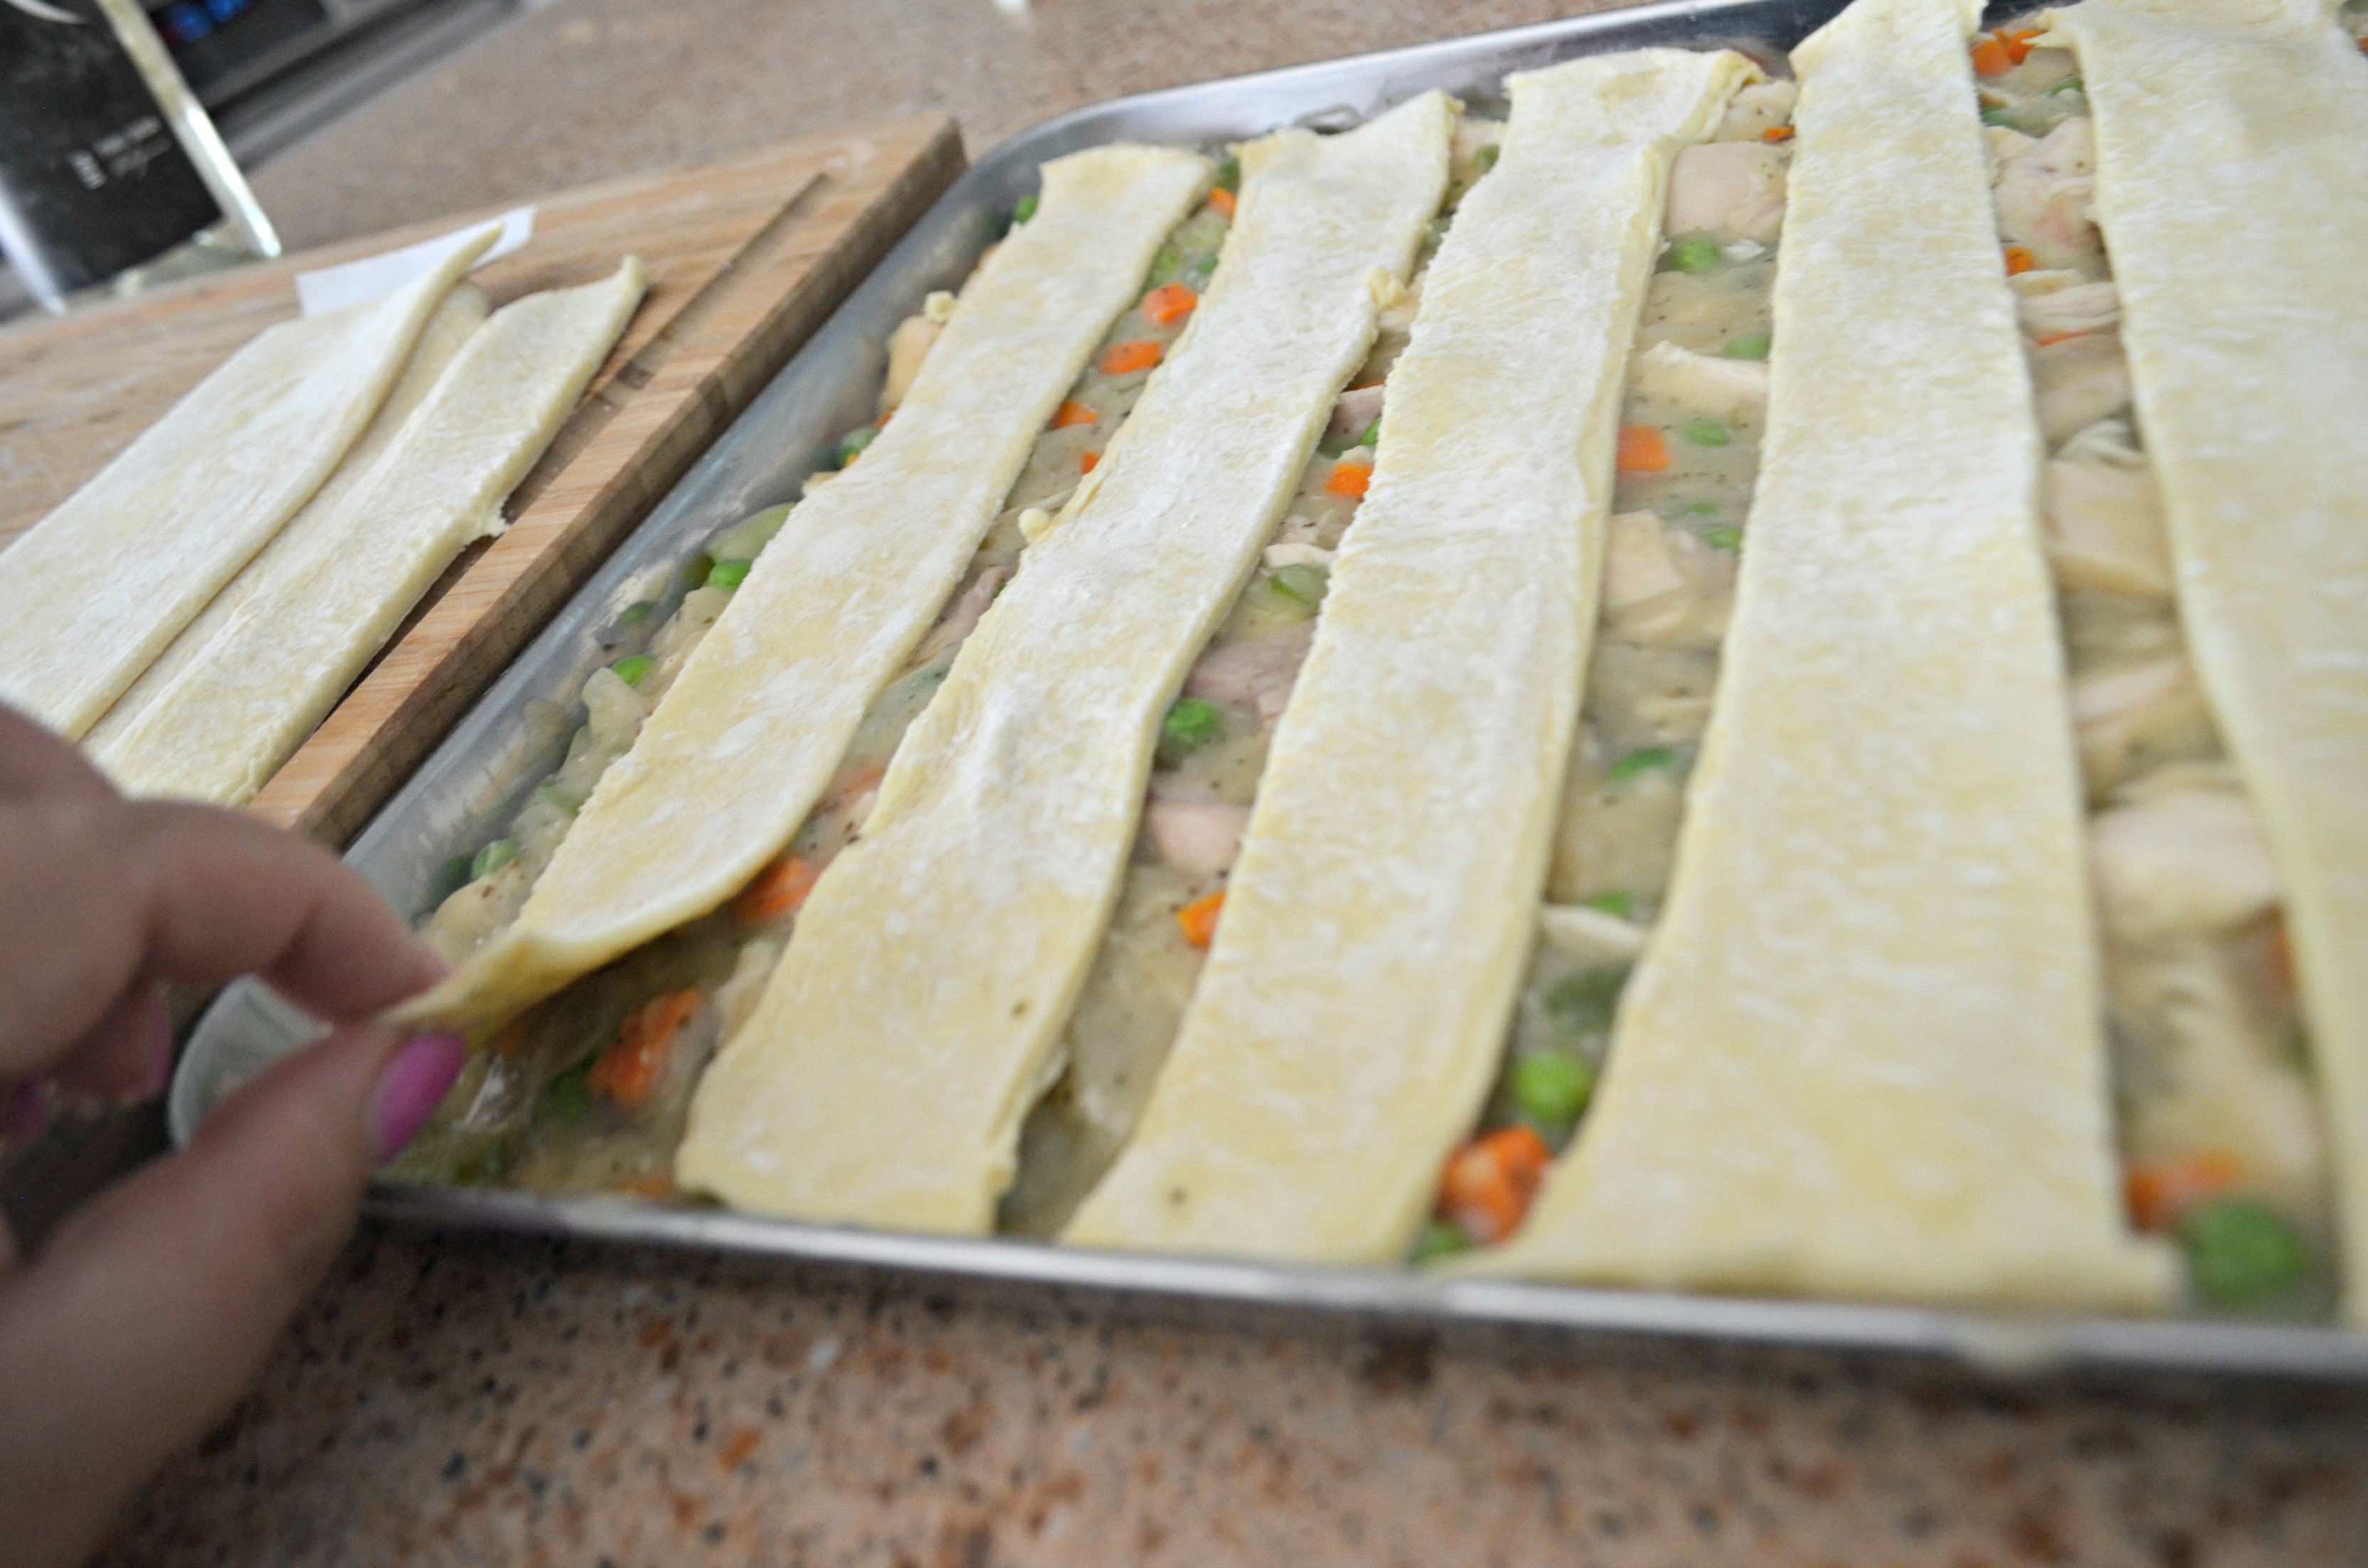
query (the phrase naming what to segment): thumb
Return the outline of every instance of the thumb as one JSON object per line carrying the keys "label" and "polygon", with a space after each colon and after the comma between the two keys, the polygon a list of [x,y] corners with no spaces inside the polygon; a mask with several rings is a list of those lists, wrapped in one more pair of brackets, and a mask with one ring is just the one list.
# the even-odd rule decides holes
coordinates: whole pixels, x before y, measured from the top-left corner
{"label": "thumb", "polygon": [[73,1563],[97,1545],[123,1504],[165,1458],[199,1437],[234,1403],[293,1312],[307,1297],[347,1235],[372,1169],[411,1140],[459,1073],[466,1053],[457,1036],[422,1036],[402,1043],[382,1029],[345,1029],[269,1068],[211,1116],[188,1148],[129,1177],[67,1222],[32,1265],[0,1277],[0,1537],[29,1562]]}

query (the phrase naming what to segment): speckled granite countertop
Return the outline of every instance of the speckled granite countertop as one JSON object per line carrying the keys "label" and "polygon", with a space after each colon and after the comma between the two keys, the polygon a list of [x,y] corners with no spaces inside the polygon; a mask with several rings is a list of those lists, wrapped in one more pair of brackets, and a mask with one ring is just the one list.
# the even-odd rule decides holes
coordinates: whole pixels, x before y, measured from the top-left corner
{"label": "speckled granite countertop", "polygon": [[[1374,1335],[1319,1335],[1281,1318],[1221,1329],[1140,1320],[1089,1296],[1029,1303],[832,1271],[750,1270],[662,1254],[369,1230],[296,1328],[243,1412],[153,1488],[106,1561],[119,1564],[871,1564],[897,1568],[1042,1564],[1768,1564],[2205,1568],[2368,1563],[2368,1404],[2287,1390],[2227,1396],[1987,1390],[1928,1367],[1618,1343],[1454,1346]],[[655,165],[716,157],[776,138],[934,108],[960,117],[973,153],[1055,112],[1120,93],[1600,8],[1541,0],[1328,0],[1281,7],[1228,0],[1051,0],[1013,17],[983,0],[561,0],[279,157],[256,183],[290,244],[308,244]]]}

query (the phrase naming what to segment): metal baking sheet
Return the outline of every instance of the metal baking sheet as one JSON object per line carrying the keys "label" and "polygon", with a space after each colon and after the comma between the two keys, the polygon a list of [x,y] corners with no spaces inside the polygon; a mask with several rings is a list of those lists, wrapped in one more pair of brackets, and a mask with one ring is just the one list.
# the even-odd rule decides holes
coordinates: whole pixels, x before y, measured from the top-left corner
{"label": "metal baking sheet", "polygon": [[[933,290],[957,286],[1049,157],[1116,140],[1211,145],[1294,123],[1342,129],[1428,88],[1447,88],[1479,108],[1497,102],[1504,75],[1584,54],[1648,45],[1735,45],[1771,61],[1841,8],[1841,0],[1712,0],[1649,6],[1117,99],[1064,116],[1008,142],[969,169],[522,655],[354,844],[346,858],[400,910],[425,912],[441,867],[478,846],[559,758],[579,715],[575,695],[592,670],[613,655],[609,631],[626,605],[661,597],[709,535],[761,507],[792,498],[843,430],[868,418],[883,372],[887,334]],[[948,1239],[802,1224],[625,1200],[381,1186],[369,1200],[375,1215],[430,1224],[598,1238],[755,1256],[821,1261],[1011,1286],[1087,1288],[1217,1308],[1259,1307],[1448,1327],[1518,1326],[1942,1356],[2010,1376],[2060,1370],[2312,1378],[2368,1384],[2368,1336],[2321,1326],[1992,1316],[1908,1308],[1429,1278],[1406,1271],[1319,1269],[1212,1259],[1085,1252],[1015,1241]],[[250,981],[225,991],[199,1028],[172,1091],[171,1129],[182,1142],[220,1091],[313,1032],[306,1020]]]}

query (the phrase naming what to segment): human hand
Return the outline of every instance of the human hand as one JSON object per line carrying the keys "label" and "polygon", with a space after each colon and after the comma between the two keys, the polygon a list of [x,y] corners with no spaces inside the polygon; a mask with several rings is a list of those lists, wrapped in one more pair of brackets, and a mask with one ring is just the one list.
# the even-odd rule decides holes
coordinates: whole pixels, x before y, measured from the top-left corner
{"label": "human hand", "polygon": [[213,985],[250,971],[336,1029],[260,1074],[211,1115],[188,1148],[134,1173],[72,1217],[32,1260],[21,1260],[0,1222],[0,1558],[12,1565],[74,1564],[93,1551],[141,1483],[227,1412],[344,1243],[372,1168],[411,1141],[465,1060],[457,1036],[401,1039],[366,1020],[440,978],[444,965],[359,878],[320,847],[234,812],[121,798],[72,746],[3,708],[0,714],[0,1131],[36,1105],[43,1077],[81,1095],[115,1097],[159,1093],[170,1066],[164,984]]}

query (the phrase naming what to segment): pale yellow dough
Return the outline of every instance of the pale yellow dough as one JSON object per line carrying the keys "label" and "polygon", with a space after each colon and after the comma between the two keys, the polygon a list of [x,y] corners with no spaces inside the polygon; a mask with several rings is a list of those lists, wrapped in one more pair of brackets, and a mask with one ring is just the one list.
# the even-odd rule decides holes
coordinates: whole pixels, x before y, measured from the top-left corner
{"label": "pale yellow dough", "polygon": [[7,654],[0,663],[0,699],[71,738],[80,738],[322,485],[376,414],[437,306],[497,233],[491,228],[458,247],[439,267],[380,301],[271,327],[240,350],[0,557],[0,625]]}
{"label": "pale yellow dough", "polygon": [[462,282],[447,294],[423,332],[400,378],[360,439],[357,440],[329,479],[259,554],[245,565],[84,737],[84,749],[104,762],[119,736],[211,642],[236,612],[287,558],[308,550],[332,528],[338,505],[372,467],[470,336],[488,318],[492,306],[482,290]]}
{"label": "pale yellow dough", "polygon": [[2078,51],[2095,120],[2097,215],[2112,254],[2138,415],[2168,512],[2185,637],[2226,741],[2263,824],[2279,873],[2336,1163],[2344,1318],[2368,1328],[2368,187],[2360,172],[2368,140],[2368,63],[2322,6],[2296,0],[2093,0],[2054,15],[2059,36]]}
{"label": "pale yellow dough", "polygon": [[1388,379],[1377,471],[1337,562],[1314,646],[1274,743],[1212,950],[1135,1136],[1063,1237],[1070,1243],[1373,1264],[1399,1261],[1429,1210],[1440,1161],[1469,1127],[1490,1082],[1531,937],[1594,625],[1624,365],[1657,246],[1664,190],[1677,148],[1713,131],[1732,92],[1757,73],[1740,55],[1655,50],[1593,59],[1510,78],[1511,118],[1500,161],[1463,203],[1427,278],[1411,343]]}
{"label": "pale yellow dough", "polygon": [[620,335],[647,287],[643,264],[631,256],[603,282],[534,294],[503,308],[472,336],[385,450],[321,523],[278,560],[203,649],[97,753],[99,763],[129,793],[191,798],[226,806],[245,803],[312,732],[429,585],[468,542],[500,531],[502,501],[542,452]]}
{"label": "pale yellow dough", "polygon": [[1134,835],[1158,724],[1187,671],[1257,561],[1344,383],[1374,339],[1378,296],[1402,281],[1445,187],[1453,106],[1432,93],[1340,137],[1288,130],[1243,147],[1240,210],[1207,296],[1097,470],[1098,483],[1036,544],[896,753],[861,838],[824,873],[753,1018],[726,1047],[700,1086],[676,1169],[680,1185],[764,1213],[943,1232],[985,1233],[1010,1180],[1021,1117],[1058,1064],[1056,1044],[1112,904]]}
{"label": "pale yellow dough", "polygon": [[1601,1092],[1522,1231],[1474,1271],[1671,1288],[2055,1309],[2148,1309],[2162,1303],[2174,1280],[2169,1253],[2129,1234],[2122,1214],[2066,699],[2035,513],[2041,443],[1998,245],[1965,42],[1979,11],[1973,0],[1861,0],[1794,53],[1802,85],[1774,315],[1771,409],[1723,671],[1665,914],[1625,990]]}
{"label": "pale yellow dough", "polygon": [[608,769],[513,924],[482,949],[452,978],[401,1015],[486,1031],[581,974],[723,903],[783,849],[826,785],[867,708],[930,625],[961,577],[1042,430],[1110,324],[1133,301],[1158,247],[1208,183],[1209,160],[1181,150],[1114,145],[1045,165],[1039,210],[983,264],[891,422],[854,466],[802,501],[775,545],[765,551],[623,757]]}

